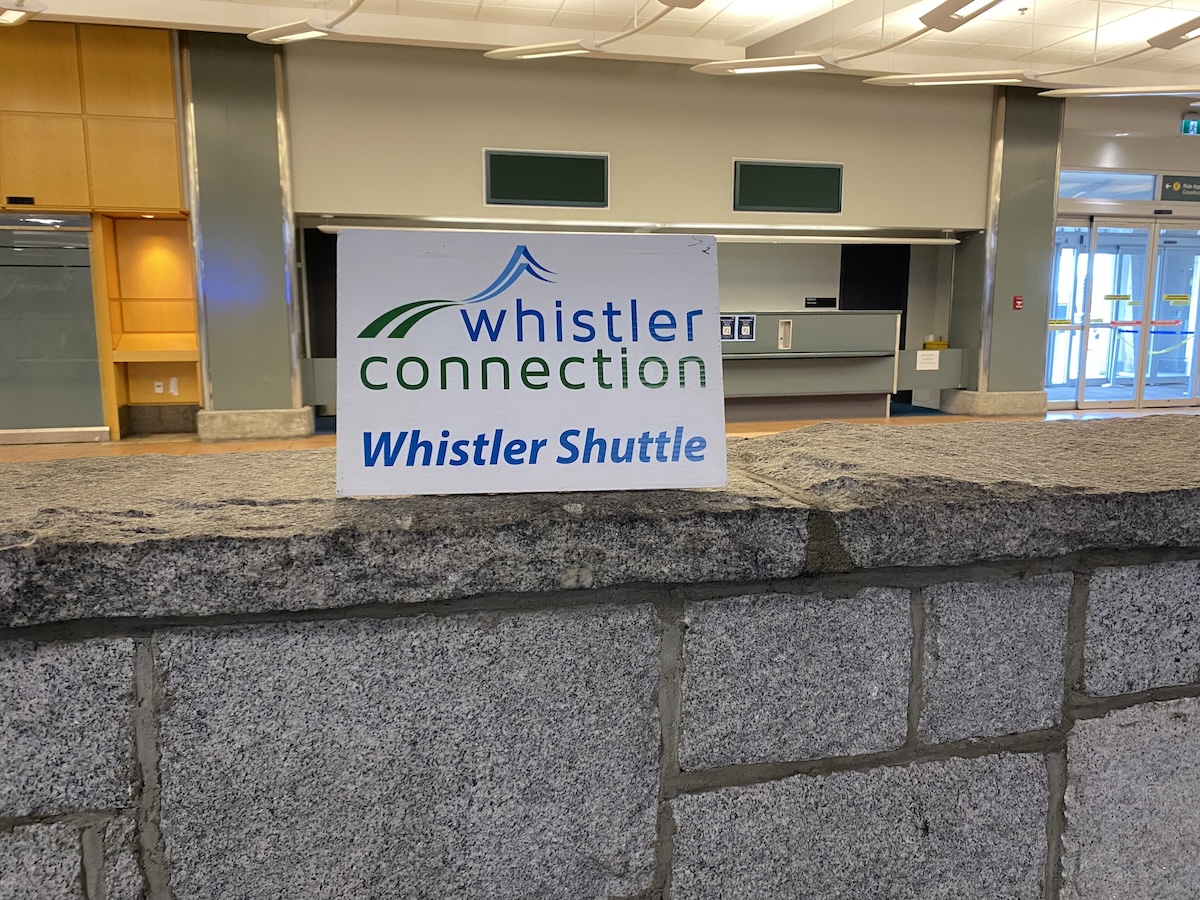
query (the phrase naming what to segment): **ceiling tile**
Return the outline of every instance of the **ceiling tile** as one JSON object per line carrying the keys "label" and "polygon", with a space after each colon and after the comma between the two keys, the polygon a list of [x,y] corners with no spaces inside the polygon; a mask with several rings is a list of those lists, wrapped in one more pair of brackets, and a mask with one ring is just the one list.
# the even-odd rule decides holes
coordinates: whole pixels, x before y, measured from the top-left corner
{"label": "ceiling tile", "polygon": [[628,16],[616,16],[596,15],[566,11],[560,11],[554,18],[552,24],[556,27],[602,32],[619,32],[625,30],[629,25],[630,20]]}
{"label": "ceiling tile", "polygon": [[533,10],[556,13],[562,5],[562,0],[481,0],[480,9],[510,9]]}
{"label": "ceiling tile", "polygon": [[405,16],[469,21],[474,19],[476,12],[476,2],[465,3],[445,2],[438,0],[398,0],[398,14]]}
{"label": "ceiling tile", "polygon": [[555,10],[522,9],[514,7],[503,8],[495,5],[488,5],[479,9],[476,17],[476,21],[515,25],[534,25],[549,26],[555,15]]}

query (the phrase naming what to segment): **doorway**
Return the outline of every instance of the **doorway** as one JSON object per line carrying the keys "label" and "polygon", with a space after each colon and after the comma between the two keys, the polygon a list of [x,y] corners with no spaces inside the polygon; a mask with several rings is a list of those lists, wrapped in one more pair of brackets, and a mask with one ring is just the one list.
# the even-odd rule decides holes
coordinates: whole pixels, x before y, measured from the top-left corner
{"label": "doorway", "polygon": [[1200,226],[1196,223],[1156,219],[1130,221],[1097,219],[1060,221],[1056,229],[1045,378],[1051,408],[1135,408],[1200,405],[1196,336],[1200,303]]}

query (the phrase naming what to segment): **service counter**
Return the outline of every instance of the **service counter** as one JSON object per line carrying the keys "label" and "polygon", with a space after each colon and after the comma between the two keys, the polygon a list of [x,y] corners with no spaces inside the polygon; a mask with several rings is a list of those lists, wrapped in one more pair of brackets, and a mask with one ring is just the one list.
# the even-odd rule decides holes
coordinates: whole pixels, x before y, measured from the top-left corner
{"label": "service counter", "polygon": [[[734,327],[724,330],[722,343],[727,417],[730,421],[815,417],[887,416],[890,396],[900,390],[924,390],[961,387],[962,350],[929,351],[920,356],[918,351],[900,350],[900,316],[899,312],[822,310],[785,312],[723,311],[722,319]],[[753,319],[752,328],[746,329],[746,319]]]}

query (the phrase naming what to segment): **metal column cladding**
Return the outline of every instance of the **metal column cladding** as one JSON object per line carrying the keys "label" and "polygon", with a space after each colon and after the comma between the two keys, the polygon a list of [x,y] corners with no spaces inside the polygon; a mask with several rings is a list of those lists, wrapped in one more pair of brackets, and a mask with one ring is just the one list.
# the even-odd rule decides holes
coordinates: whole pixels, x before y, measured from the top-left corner
{"label": "metal column cladding", "polygon": [[[1001,88],[997,90],[997,113],[994,123],[987,227],[985,233],[966,235],[957,249],[951,324],[951,341],[978,355],[977,382],[968,378],[969,389],[996,392],[1041,391],[1056,203],[1057,174],[1062,120],[1062,101],[1038,96],[1035,89]],[[1022,296],[1022,308],[1014,308],[1012,297]]]}
{"label": "metal column cladding", "polygon": [[294,408],[289,251],[285,237],[287,211],[278,135],[275,49],[247,41],[243,35],[189,33],[186,37],[185,76],[190,81],[190,127],[195,166],[194,225],[198,233],[200,286],[199,307],[205,337],[209,408],[223,410]]}

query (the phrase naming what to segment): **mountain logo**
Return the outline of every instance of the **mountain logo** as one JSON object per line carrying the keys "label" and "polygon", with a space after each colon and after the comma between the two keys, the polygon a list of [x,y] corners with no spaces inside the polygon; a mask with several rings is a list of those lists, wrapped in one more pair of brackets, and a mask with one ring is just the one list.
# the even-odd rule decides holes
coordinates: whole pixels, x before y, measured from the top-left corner
{"label": "mountain logo", "polygon": [[527,274],[545,283],[555,283],[552,279],[544,276],[557,274],[535,261],[525,244],[517,246],[504,268],[492,283],[476,294],[462,300],[454,300],[433,298],[404,303],[389,310],[374,320],[359,334],[358,338],[377,338],[390,327],[387,338],[404,338],[415,324],[427,316],[441,309],[485,302],[498,296],[516,283],[522,276]]}

